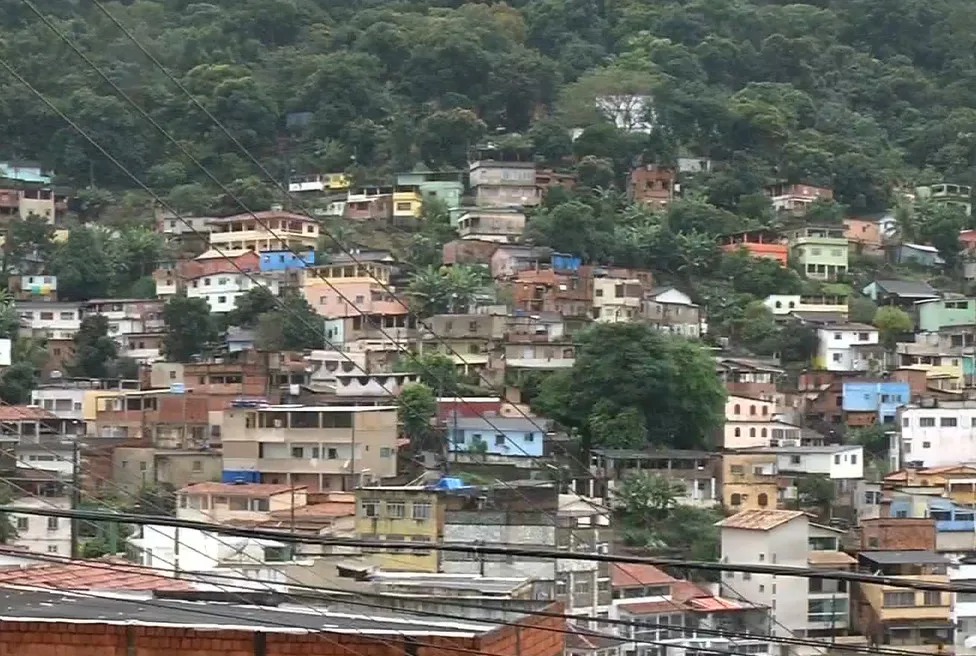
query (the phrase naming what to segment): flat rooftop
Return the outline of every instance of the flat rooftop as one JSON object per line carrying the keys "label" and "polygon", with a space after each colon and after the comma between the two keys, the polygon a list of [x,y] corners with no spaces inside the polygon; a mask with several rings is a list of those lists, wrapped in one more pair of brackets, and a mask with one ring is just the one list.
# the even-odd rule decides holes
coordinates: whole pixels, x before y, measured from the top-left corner
{"label": "flat rooftop", "polygon": [[862,551],[859,555],[865,559],[872,562],[883,565],[890,564],[905,564],[914,565],[937,564],[949,564],[949,559],[944,555],[935,551],[921,550],[896,550],[894,551]]}
{"label": "flat rooftop", "polygon": [[273,633],[310,633],[315,632],[370,635],[402,635],[472,638],[496,629],[500,623],[462,620],[438,620],[427,616],[411,615],[398,610],[394,616],[371,610],[369,615],[334,612],[324,607],[293,606],[289,605],[261,606],[222,602],[156,598],[150,593],[79,593],[18,587],[1,587],[0,592],[0,621],[55,622],[150,626],[210,630],[232,630]]}

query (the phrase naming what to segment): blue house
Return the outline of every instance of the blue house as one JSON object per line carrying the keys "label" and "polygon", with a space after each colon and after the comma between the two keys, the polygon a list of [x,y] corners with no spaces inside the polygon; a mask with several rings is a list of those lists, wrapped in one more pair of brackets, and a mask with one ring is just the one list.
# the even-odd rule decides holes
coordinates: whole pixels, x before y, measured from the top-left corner
{"label": "blue house", "polygon": [[306,251],[303,253],[296,253],[289,250],[273,250],[271,251],[262,251],[260,255],[259,270],[263,272],[270,271],[281,271],[305,268],[315,264],[315,252],[311,250]]}
{"label": "blue house", "polygon": [[544,438],[550,424],[549,420],[489,416],[469,418],[448,418],[448,447],[451,452],[482,452],[487,454],[520,457],[541,457],[544,452]]}
{"label": "blue house", "polygon": [[891,423],[895,421],[897,409],[910,402],[910,388],[908,382],[894,381],[875,381],[871,382],[857,381],[843,382],[842,395],[842,409],[846,412],[873,412],[877,414],[876,423]]}

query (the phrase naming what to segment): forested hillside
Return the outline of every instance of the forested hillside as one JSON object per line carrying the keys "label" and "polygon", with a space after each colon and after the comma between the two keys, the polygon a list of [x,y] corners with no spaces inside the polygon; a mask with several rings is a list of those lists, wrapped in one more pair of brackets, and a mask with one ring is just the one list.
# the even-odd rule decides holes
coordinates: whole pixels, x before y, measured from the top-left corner
{"label": "forested hillside", "polygon": [[[976,5],[966,0],[818,0],[807,5],[743,0],[512,0],[509,4],[453,1],[179,0],[140,0],[105,5],[275,173],[351,169],[366,181],[424,160],[433,165],[461,164],[467,147],[489,135],[557,163],[567,154],[607,157],[621,168],[642,153],[646,160],[666,161],[680,152],[734,164],[703,186],[705,197],[714,205],[749,215],[753,195],[773,177],[833,186],[837,199],[855,212],[881,210],[889,204],[891,185],[946,177],[976,183]],[[2,56],[152,185],[191,206],[199,189],[179,186],[204,180],[18,0],[0,6]],[[34,0],[70,37],[221,178],[233,181],[256,173],[231,145],[92,3],[85,0]],[[124,188],[128,181],[16,82],[8,80],[0,100],[0,155],[38,158],[70,182]],[[653,94],[659,129],[649,137],[634,137],[599,125],[572,144],[562,127],[584,127],[597,120],[589,102],[596,95],[625,91]],[[311,112],[310,122],[288,125],[288,115]]]}

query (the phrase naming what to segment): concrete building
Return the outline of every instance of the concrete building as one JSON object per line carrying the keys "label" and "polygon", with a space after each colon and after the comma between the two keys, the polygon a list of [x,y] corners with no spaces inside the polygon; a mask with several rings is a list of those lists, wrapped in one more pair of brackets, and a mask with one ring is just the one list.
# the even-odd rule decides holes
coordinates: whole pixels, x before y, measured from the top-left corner
{"label": "concrete building", "polygon": [[777,456],[773,454],[751,453],[730,453],[722,454],[722,482],[721,489],[723,506],[734,512],[748,510],[777,509],[779,500],[779,480],[777,465]]}
{"label": "concrete building", "polygon": [[463,239],[469,239],[502,243],[513,243],[519,240],[525,227],[526,219],[524,212],[514,208],[498,207],[490,208],[477,208],[464,212],[459,218],[457,225],[458,235]]}
{"label": "concrete building", "polygon": [[535,164],[531,162],[520,162],[498,161],[487,159],[472,162],[469,166],[469,182],[475,196],[475,203],[482,207],[500,207],[509,206],[514,207],[538,205],[539,197],[536,186]]}
{"label": "concrete building", "polygon": [[920,331],[929,332],[937,332],[947,327],[976,325],[976,299],[968,298],[961,296],[925,299],[915,302],[918,314],[918,327]]}
{"label": "concrete building", "polygon": [[[9,542],[10,546],[21,548],[34,553],[47,554],[69,557],[72,555],[71,542],[71,520],[63,517],[47,517],[14,513],[10,513],[7,517],[16,531],[16,537]],[[16,499],[12,505],[29,508],[69,510],[72,506],[71,501],[68,497],[41,497],[31,496]]]}
{"label": "concrete building", "polygon": [[223,411],[222,428],[225,471],[242,471],[247,476],[259,476],[259,482],[308,486],[309,491],[350,490],[368,481],[391,477],[396,474],[397,430],[397,408],[390,406],[259,406],[252,407],[233,407]]}
{"label": "concrete building", "polygon": [[615,492],[623,481],[631,475],[646,473],[660,476],[672,482],[678,491],[676,498],[679,503],[709,507],[721,503],[721,479],[720,458],[706,451],[673,450],[593,449],[591,455],[590,478],[576,482],[577,488],[585,492],[587,496],[602,498],[606,504],[614,504]]}
{"label": "concrete building", "polygon": [[80,327],[83,313],[83,304],[66,302],[26,301],[15,301],[14,306],[21,320],[20,334],[24,336],[57,340],[72,340]]}
{"label": "concrete building", "polygon": [[833,314],[842,315],[842,323],[845,323],[848,312],[848,297],[838,295],[820,294],[812,295],[790,294],[774,294],[764,299],[764,303],[776,317],[791,315],[795,313],[810,313],[815,315],[824,314]]}
{"label": "concrete building", "polygon": [[824,327],[817,329],[818,341],[818,348],[814,363],[816,368],[831,371],[870,371],[872,362],[858,351],[857,347],[871,346],[879,343],[879,330],[872,325],[848,323]]}
{"label": "concrete building", "polygon": [[[444,534],[445,508],[446,504],[442,496],[447,492],[434,487],[414,485],[410,486],[368,486],[355,489],[356,513],[355,531],[358,538],[402,542],[431,543],[441,542]],[[363,549],[364,554],[383,569],[438,573],[440,560],[439,552],[434,550],[401,550]]]}
{"label": "concrete building", "polygon": [[933,184],[935,185],[920,186],[915,188],[915,197],[920,200],[929,200],[934,203],[958,208],[968,216],[972,214],[972,186],[946,183]]}
{"label": "concrete building", "polygon": [[[961,656],[970,656],[976,653],[976,592],[952,592],[950,618],[955,627],[954,640],[953,646],[955,654]],[[976,585],[976,565],[971,562],[964,561],[949,566],[948,573],[950,582],[971,585]]]}
{"label": "concrete building", "polygon": [[898,408],[905,406],[911,399],[910,385],[906,382],[890,380],[880,381],[855,381],[842,382],[843,408],[848,425],[896,424]]}
{"label": "concrete building", "polygon": [[222,463],[221,453],[216,450],[195,450],[161,449],[151,447],[117,446],[111,450],[112,466],[112,482],[114,486],[128,494],[138,494],[141,489],[151,486],[156,486],[176,490],[192,484],[208,482],[221,479]]}
{"label": "concrete building", "polygon": [[191,449],[208,447],[210,443],[210,429],[207,398],[165,388],[140,390],[101,390],[85,399],[85,404],[91,403],[94,411],[91,419],[86,415],[89,436],[104,438],[127,438],[142,440],[145,446],[174,449]]}
{"label": "concrete building", "polygon": [[308,216],[285,212],[280,209],[237,215],[210,220],[210,243],[213,248],[225,251],[276,251],[288,249],[298,252],[303,252],[317,247],[319,232],[318,222]]}
{"label": "concrete building", "polygon": [[808,278],[819,280],[833,280],[847,273],[849,262],[849,245],[842,228],[809,226],[791,232],[789,236],[790,253],[799,265],[804,275]]}
{"label": "concrete building", "polygon": [[[720,521],[722,561],[743,564],[770,564],[795,567],[823,566],[829,569],[850,567],[853,561],[838,550],[838,537],[843,532],[811,523],[803,511],[768,510],[746,510]],[[803,635],[813,637],[847,629],[850,600],[846,587],[819,580],[737,572],[725,572],[722,579],[723,593],[742,598],[756,605],[770,608],[778,620],[769,630],[774,635]]]}
{"label": "concrete building", "polygon": [[[853,613],[856,628],[876,645],[910,649],[913,653],[942,653],[954,640],[954,629],[951,619],[951,592],[927,591],[870,583],[854,584],[852,600],[856,600],[857,612]],[[949,561],[946,556],[930,551],[865,551],[858,554],[858,563],[860,567],[882,575],[902,578],[909,581],[948,583],[949,579],[947,572]]]}
{"label": "concrete building", "polygon": [[277,278],[265,273],[251,273],[247,275],[228,273],[218,273],[193,278],[187,281],[186,294],[188,298],[201,298],[207,301],[210,311],[214,313],[226,313],[236,308],[236,300],[248,293],[252,288],[263,287],[269,290],[274,296],[278,296],[280,292],[280,282]]}
{"label": "concrete building", "polygon": [[963,462],[976,462],[976,401],[941,401],[934,407],[924,407],[913,404],[901,409],[901,434],[891,434],[889,454],[889,463],[893,471],[907,466],[926,468],[954,465]]}
{"label": "concrete building", "polygon": [[674,197],[676,186],[675,181],[676,177],[674,169],[662,167],[652,164],[648,164],[643,166],[632,169],[628,178],[627,185],[628,198],[634,202],[644,204],[656,209],[663,209],[671,202]]}
{"label": "concrete building", "polygon": [[641,304],[642,320],[653,326],[661,332],[697,339],[706,332],[706,327],[704,314],[700,306],[692,302],[691,297],[679,290],[671,287],[663,287],[649,290],[645,295]]}
{"label": "concrete building", "polygon": [[597,322],[606,323],[617,323],[630,322],[641,314],[645,289],[639,280],[635,278],[623,278],[601,277],[593,278],[593,298],[592,315]]}
{"label": "concrete building", "polygon": [[452,453],[475,453],[511,457],[541,457],[544,452],[544,440],[551,422],[543,419],[530,419],[523,417],[483,417],[450,419],[448,423],[448,450]]}

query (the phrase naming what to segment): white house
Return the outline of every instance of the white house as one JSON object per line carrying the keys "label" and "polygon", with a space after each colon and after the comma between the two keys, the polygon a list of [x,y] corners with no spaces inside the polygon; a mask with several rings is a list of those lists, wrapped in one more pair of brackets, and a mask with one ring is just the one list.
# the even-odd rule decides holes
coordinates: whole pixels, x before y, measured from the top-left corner
{"label": "white house", "polygon": [[660,331],[692,338],[697,338],[707,332],[707,326],[701,309],[687,294],[673,287],[664,287],[650,290],[645,296],[642,305],[642,311],[646,322]]}
{"label": "white house", "polygon": [[277,297],[280,291],[279,282],[276,278],[260,273],[251,273],[247,276],[230,273],[215,273],[199,276],[188,281],[187,294],[188,298],[202,298],[207,301],[211,311],[217,313],[224,313],[233,310],[236,306],[236,299],[256,286],[262,286],[268,288]]}
{"label": "white house", "polygon": [[976,401],[940,401],[937,407],[923,407],[912,405],[903,408],[901,414],[901,435],[892,434],[889,445],[889,458],[893,470],[910,465],[924,468],[942,466],[976,461]]}
{"label": "white house", "polygon": [[[17,532],[17,538],[11,541],[11,545],[24,548],[32,552],[71,556],[71,523],[69,519],[61,517],[48,517],[12,513],[9,518]],[[45,498],[33,496],[16,499],[12,504],[21,507],[68,510],[72,507],[68,498]]]}
{"label": "white house", "polygon": [[[952,594],[951,619],[956,626],[955,637],[955,655],[971,655],[976,654],[976,592],[958,592]],[[976,564],[960,563],[952,566],[947,570],[951,583],[965,583],[971,585],[976,584]]]}
{"label": "white house", "polygon": [[44,386],[31,390],[31,404],[42,408],[56,415],[59,419],[74,420],[82,423],[84,419],[83,406],[86,391],[91,388],[85,387]]}
{"label": "white house", "polygon": [[795,473],[825,475],[832,479],[848,480],[853,479],[862,479],[864,474],[864,464],[863,447],[859,445],[827,445],[825,446],[790,446],[768,447],[751,450],[749,452],[775,454],[777,459],[777,470],[782,473]]}
{"label": "white house", "polygon": [[819,341],[817,355],[815,359],[815,367],[831,371],[867,371],[870,367],[870,361],[864,354],[858,351],[859,347],[879,345],[879,333],[876,327],[865,324],[848,323],[823,327],[817,330]]}
{"label": "white house", "polygon": [[[811,523],[807,514],[796,510],[744,510],[717,523],[721,530],[722,562],[755,565],[775,565],[804,568],[830,562],[830,570],[853,564],[853,559],[837,550],[837,537],[840,531]],[[773,635],[786,636],[795,634],[810,636],[846,628],[848,621],[849,595],[846,587],[842,590],[827,581],[740,572],[724,572],[721,583],[723,594],[769,608],[778,620],[769,630]]]}
{"label": "white house", "polygon": [[20,333],[25,336],[44,337],[51,339],[73,339],[81,324],[82,314],[82,303],[33,301],[15,301],[15,307],[21,319]]}

